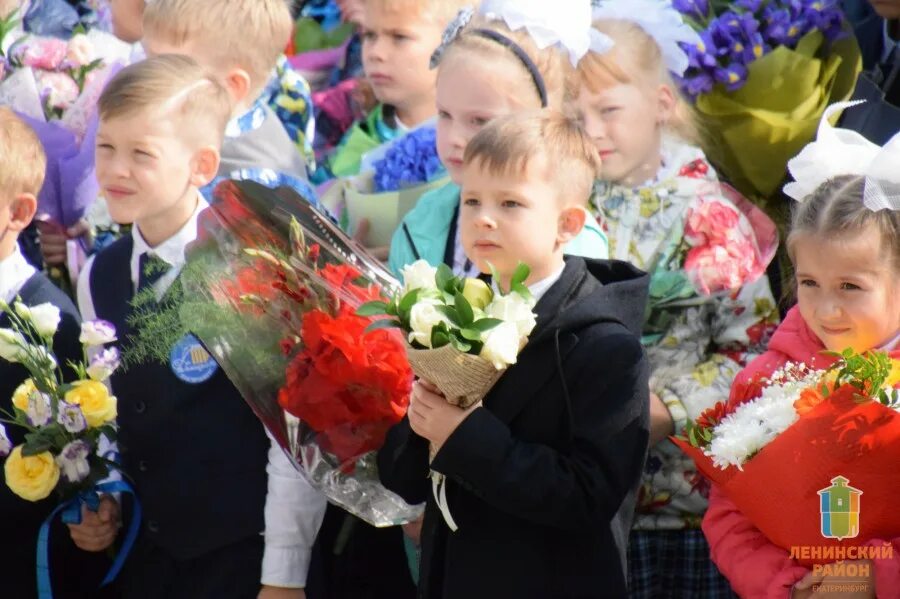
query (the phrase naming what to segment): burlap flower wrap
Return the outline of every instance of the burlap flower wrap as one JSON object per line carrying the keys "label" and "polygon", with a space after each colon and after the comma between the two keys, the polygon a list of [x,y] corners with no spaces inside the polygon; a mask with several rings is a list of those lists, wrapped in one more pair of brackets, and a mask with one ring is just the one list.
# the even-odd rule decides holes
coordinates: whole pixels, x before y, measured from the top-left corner
{"label": "burlap flower wrap", "polygon": [[407,357],[416,376],[433,384],[440,390],[450,404],[466,409],[483,399],[505,370],[499,370],[490,362],[478,356],[461,352],[451,345],[446,345],[437,349],[415,349],[407,344]]}

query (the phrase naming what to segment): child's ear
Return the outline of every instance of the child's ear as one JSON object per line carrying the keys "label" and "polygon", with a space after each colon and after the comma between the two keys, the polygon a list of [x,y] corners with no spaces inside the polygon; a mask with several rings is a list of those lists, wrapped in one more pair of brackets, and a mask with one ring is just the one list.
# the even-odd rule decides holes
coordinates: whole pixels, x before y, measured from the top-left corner
{"label": "child's ear", "polygon": [[560,244],[566,244],[577,236],[582,230],[585,224],[587,217],[587,210],[579,206],[570,206],[562,211],[559,217],[559,229],[557,239]]}
{"label": "child's ear", "polygon": [[235,104],[239,104],[245,100],[249,96],[251,88],[251,79],[248,72],[239,68],[234,68],[229,71],[226,76],[225,81],[226,86]]}
{"label": "child's ear", "polygon": [[20,232],[27,228],[33,219],[37,209],[37,199],[33,194],[27,193],[21,193],[13,198],[9,206],[10,215],[9,228],[14,231]]}
{"label": "child's ear", "polygon": [[658,125],[665,125],[671,120],[675,113],[677,102],[676,94],[670,86],[664,84],[659,86],[658,97]]}
{"label": "child's ear", "polygon": [[198,150],[192,161],[192,166],[190,182],[194,186],[199,188],[204,186],[211,182],[216,177],[220,163],[220,155],[218,150],[212,146],[207,146]]}

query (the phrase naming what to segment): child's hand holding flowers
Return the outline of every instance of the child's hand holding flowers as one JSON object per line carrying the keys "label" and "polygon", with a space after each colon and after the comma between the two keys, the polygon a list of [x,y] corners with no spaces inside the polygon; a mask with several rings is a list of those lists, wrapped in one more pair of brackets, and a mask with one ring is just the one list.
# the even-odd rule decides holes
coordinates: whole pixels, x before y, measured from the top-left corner
{"label": "child's hand holding flowers", "polygon": [[411,428],[415,433],[431,442],[433,451],[437,453],[445,442],[456,429],[469,415],[473,411],[482,405],[480,401],[465,409],[450,404],[434,385],[420,378],[413,386],[408,412],[408,416]]}

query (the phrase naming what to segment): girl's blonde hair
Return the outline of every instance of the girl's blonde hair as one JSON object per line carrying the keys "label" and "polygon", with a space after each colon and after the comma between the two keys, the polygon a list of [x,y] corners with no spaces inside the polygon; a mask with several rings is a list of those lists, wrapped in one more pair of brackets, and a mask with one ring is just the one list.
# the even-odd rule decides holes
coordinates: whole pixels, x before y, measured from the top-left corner
{"label": "girl's blonde hair", "polygon": [[859,235],[872,223],[881,235],[882,252],[886,252],[895,272],[900,272],[900,211],[884,210],[876,212],[869,209],[863,203],[865,177],[857,175],[842,175],[831,179],[822,184],[804,201],[796,205],[792,218],[791,230],[786,244],[789,255],[794,262],[794,244],[799,235],[812,235],[828,237],[853,236]]}
{"label": "girl's blonde hair", "polygon": [[571,78],[571,96],[577,97],[579,88],[585,87],[594,93],[615,85],[642,83],[641,79],[648,81],[653,86],[661,84],[670,87],[675,97],[675,107],[672,116],[666,124],[667,128],[686,142],[699,143],[701,135],[694,111],[679,91],[665,65],[661,51],[655,40],[641,27],[630,20],[596,20],[594,28],[610,37],[616,45],[609,52],[602,54],[591,52],[581,59]]}
{"label": "girl's blonde hair", "polygon": [[563,106],[566,92],[566,81],[571,71],[571,66],[564,53],[554,46],[543,49],[539,48],[531,36],[523,28],[512,32],[503,22],[476,17],[469,23],[456,40],[450,43],[441,58],[443,64],[451,56],[466,52],[477,54],[486,61],[505,60],[521,73],[522,94],[528,94],[532,89],[534,97],[538,102],[534,108],[540,107],[538,90],[528,69],[512,50],[498,42],[478,34],[475,30],[486,29],[500,34],[518,45],[533,63],[544,82],[549,107],[560,110]]}

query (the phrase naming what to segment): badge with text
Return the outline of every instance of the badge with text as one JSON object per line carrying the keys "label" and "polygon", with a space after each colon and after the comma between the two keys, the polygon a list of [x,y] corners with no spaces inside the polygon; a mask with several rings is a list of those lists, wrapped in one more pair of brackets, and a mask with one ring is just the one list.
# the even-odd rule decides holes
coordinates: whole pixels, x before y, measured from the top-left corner
{"label": "badge with text", "polygon": [[202,383],[210,379],[215,373],[219,366],[195,336],[188,334],[179,341],[172,349],[170,355],[170,367],[175,375],[184,382],[192,384]]}

